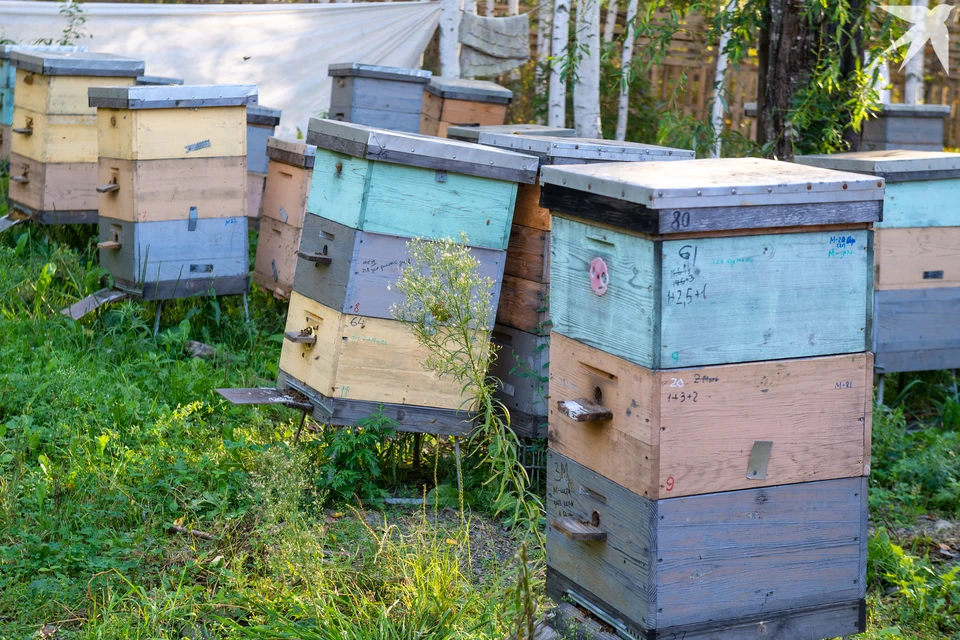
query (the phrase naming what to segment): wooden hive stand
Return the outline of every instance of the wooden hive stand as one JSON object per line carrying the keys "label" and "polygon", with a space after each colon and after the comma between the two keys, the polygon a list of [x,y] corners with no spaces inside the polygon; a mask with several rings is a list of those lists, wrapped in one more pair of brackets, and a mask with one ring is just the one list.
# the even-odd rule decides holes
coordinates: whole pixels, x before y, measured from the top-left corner
{"label": "wooden hive stand", "polygon": [[258,285],[272,292],[279,298],[288,298],[293,288],[298,253],[300,246],[317,147],[299,140],[270,137],[267,142],[266,153],[269,159],[253,278]]}
{"label": "wooden hive stand", "polygon": [[886,181],[883,217],[875,226],[874,305],[874,340],[872,346],[878,378],[878,400],[882,402],[884,374],[891,372],[956,369],[960,366],[960,212],[956,204],[960,195],[960,154],[931,151],[886,150],[797,157],[794,161],[807,165],[873,175]]}
{"label": "wooden hive stand", "polygon": [[[540,206],[540,185],[535,183],[519,185],[504,274],[503,290],[497,312],[497,327],[492,338],[500,347],[492,372],[502,383],[497,396],[511,412],[511,422],[529,424],[537,437],[546,437],[549,367],[549,309],[551,217],[549,211]],[[642,144],[582,138],[506,133],[482,132],[477,141],[483,145],[533,155],[539,159],[541,166],[611,162],[637,162],[691,160],[695,155],[690,151]]]}
{"label": "wooden hive stand", "polygon": [[634,637],[735,638],[756,635],[816,639],[855,634],[865,629],[867,502],[872,407],[873,223],[881,219],[884,180],[874,177],[756,159],[728,159],[542,167],[540,204],[552,213],[549,445],[547,464],[547,593]]}
{"label": "wooden hive stand", "polygon": [[100,53],[31,51],[14,49],[10,54],[10,62],[16,70],[10,163],[10,209],[41,224],[76,224],[97,222],[97,201],[96,182],[98,149],[96,111],[88,102],[87,88],[101,86],[133,86],[137,76],[143,74],[144,62]]}
{"label": "wooden hive stand", "polygon": [[249,228],[256,230],[259,228],[268,169],[267,140],[273,136],[276,128],[279,124],[282,114],[281,110],[257,105],[248,105],[247,110],[247,180],[248,198],[247,211]]}
{"label": "wooden hive stand", "polygon": [[[392,318],[391,307],[402,300],[394,285],[408,259],[410,238],[442,239],[467,233],[472,255],[480,262],[479,273],[499,283],[502,279],[508,237],[518,183],[534,181],[538,162],[534,157],[464,143],[313,118],[306,138],[317,150],[281,356],[278,392],[283,397],[304,397],[312,404],[314,418],[323,424],[352,425],[382,406],[385,414],[397,422],[400,430],[459,436],[472,432],[474,416],[465,408],[463,391],[453,379],[439,378],[420,363],[427,355],[409,326]],[[492,315],[476,331],[484,338],[495,322]],[[491,293],[491,308],[496,308],[499,285]]]}
{"label": "wooden hive stand", "polygon": [[335,63],[328,66],[328,75],[333,78],[329,116],[333,120],[417,134],[420,130],[420,122],[424,88],[432,75],[431,71],[355,63]]}
{"label": "wooden hive stand", "polygon": [[449,126],[489,126],[504,125],[508,106],[512,99],[512,91],[490,81],[432,76],[425,88],[423,97],[420,133],[433,136],[446,137]]}

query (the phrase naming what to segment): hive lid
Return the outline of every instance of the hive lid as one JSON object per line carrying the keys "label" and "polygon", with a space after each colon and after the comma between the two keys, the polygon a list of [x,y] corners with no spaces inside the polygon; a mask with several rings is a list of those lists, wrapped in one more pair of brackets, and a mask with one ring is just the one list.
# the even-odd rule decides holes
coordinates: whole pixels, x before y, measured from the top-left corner
{"label": "hive lid", "polygon": [[509,125],[486,125],[480,126],[464,125],[450,126],[447,130],[447,137],[455,139],[476,142],[482,134],[516,134],[528,136],[540,136],[571,137],[575,136],[575,130],[571,128],[556,127],[534,124],[511,124]]}
{"label": "hive lid", "polygon": [[284,164],[306,168],[313,168],[315,162],[316,146],[301,140],[291,138],[269,137],[267,141],[266,154],[271,160],[280,162]]}
{"label": "hive lid", "polygon": [[879,150],[821,155],[797,156],[794,161],[804,165],[874,175],[893,181],[908,181],[953,178],[960,177],[960,154],[929,151],[901,150]]}
{"label": "hive lid", "polygon": [[270,126],[276,127],[280,122],[282,110],[258,105],[251,105],[247,107],[247,124]]}
{"label": "hive lid", "polygon": [[451,99],[500,104],[507,104],[512,100],[513,92],[491,81],[432,76],[425,89],[429,92],[445,99]]}
{"label": "hive lid", "polygon": [[253,105],[257,104],[257,85],[172,85],[166,86],[94,87],[88,89],[89,107],[123,109],[158,109],[237,106]]}
{"label": "hive lid", "polygon": [[880,105],[879,115],[886,116],[946,118],[951,112],[951,105],[924,104],[913,104],[892,103]]}
{"label": "hive lid", "polygon": [[580,164],[594,162],[629,162],[652,161],[691,160],[695,157],[694,151],[645,144],[598,139],[491,133],[481,133],[479,140],[480,144],[537,156],[543,165],[562,164]]}
{"label": "hive lid", "polygon": [[353,62],[337,63],[328,65],[328,75],[334,77],[346,76],[385,79],[406,82],[412,82],[424,84],[428,82],[432,75],[432,71],[426,70],[393,67]]}
{"label": "hive lid", "polygon": [[184,80],[179,78],[166,77],[160,76],[150,76],[145,75],[136,77],[136,84],[142,86],[153,86],[176,85],[180,85],[184,84]]}
{"label": "hive lid", "polygon": [[32,45],[6,44],[0,46],[0,59],[10,59],[11,53],[15,51],[42,52],[85,52],[89,49],[84,46],[44,45]]}
{"label": "hive lid", "polygon": [[144,74],[145,61],[102,53],[88,52],[38,52],[14,50],[10,55],[11,62],[15,66],[26,71],[48,75],[118,77],[136,77]]}
{"label": "hive lid", "polygon": [[536,180],[539,162],[535,157],[458,141],[416,134],[379,129],[361,125],[312,117],[309,124],[307,142],[321,148],[373,160],[448,171],[463,174],[531,184]]}

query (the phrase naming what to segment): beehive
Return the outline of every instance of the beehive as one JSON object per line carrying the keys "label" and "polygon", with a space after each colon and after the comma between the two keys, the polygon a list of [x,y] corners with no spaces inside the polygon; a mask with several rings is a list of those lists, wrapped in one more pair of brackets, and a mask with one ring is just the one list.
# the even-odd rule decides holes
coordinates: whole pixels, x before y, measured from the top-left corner
{"label": "beehive", "polygon": [[753,158],[543,167],[541,204],[552,213],[551,302],[547,516],[548,592],[587,604],[627,631],[647,637],[734,637],[802,625],[804,638],[823,638],[863,631],[867,475],[869,471],[872,391],[872,224],[882,216],[883,179]]}
{"label": "beehive", "polygon": [[248,249],[246,203],[246,106],[257,101],[255,85],[173,86],[102,87],[89,89],[89,103],[96,108],[99,152],[100,259],[101,265],[113,274],[117,286],[147,299],[168,299],[208,293],[225,295],[245,293],[248,285]]}
{"label": "beehive", "polygon": [[951,105],[929,104],[882,104],[878,113],[864,122],[861,148],[868,151],[883,150],[908,150],[934,152],[942,152],[944,136],[944,121],[951,113]]}
{"label": "beehive", "polygon": [[251,228],[258,229],[264,192],[268,169],[267,140],[273,135],[281,117],[281,110],[251,104],[247,109],[247,139],[248,201],[247,210]]}
{"label": "beehive", "polygon": [[355,63],[339,63],[328,66],[328,74],[333,78],[329,114],[329,119],[368,126],[413,133],[419,132],[424,88],[432,75],[431,71]]}
{"label": "beehive", "polygon": [[423,96],[422,112],[420,133],[434,136],[447,137],[447,129],[451,126],[475,125],[480,126],[503,125],[506,119],[507,108],[512,99],[512,91],[489,81],[433,76],[427,84]]}
{"label": "beehive", "polygon": [[139,86],[158,86],[179,85],[183,85],[184,83],[183,79],[170,77],[156,76],[150,76],[144,75],[136,77],[136,84]]}
{"label": "beehive", "polygon": [[[497,315],[498,329],[493,338],[501,347],[492,372],[503,384],[498,393],[500,399],[511,412],[512,420],[545,424],[548,369],[544,337],[549,333],[550,213],[539,205],[540,189],[538,184],[519,184],[507,255],[503,288]],[[687,160],[694,158],[694,152],[642,144],[578,138],[485,133],[479,137],[480,144],[537,156],[541,167],[557,164],[585,164],[603,162],[629,162]]]}
{"label": "beehive", "polygon": [[[293,388],[307,395],[316,408],[317,419],[351,425],[383,403],[386,413],[400,422],[401,428],[442,433],[465,433],[469,428],[461,389],[449,380],[437,378],[420,364],[425,355],[408,326],[392,318],[390,307],[401,299],[392,285],[409,259],[408,242],[412,237],[459,238],[464,231],[481,273],[499,283],[518,182],[535,180],[536,158],[469,144],[318,119],[312,119],[307,139],[317,150],[281,360],[280,389]],[[485,341],[485,332],[478,327],[476,337]],[[495,309],[497,293],[495,288],[492,303]]]}
{"label": "beehive", "polygon": [[511,134],[531,136],[575,137],[575,129],[534,124],[509,124],[507,125],[490,125],[480,126],[476,125],[452,126],[447,128],[447,138],[468,142],[478,143],[481,134]]}
{"label": "beehive", "polygon": [[143,73],[144,62],[104,54],[77,52],[38,52],[13,50],[9,58],[16,71],[16,91],[14,95],[9,196],[12,207],[30,216],[37,222],[66,224],[96,223],[97,209],[96,177],[98,156],[96,110],[88,105],[87,92],[88,87],[108,85],[125,86],[133,85],[137,76]]}
{"label": "beehive", "polygon": [[925,151],[888,150],[799,157],[795,160],[803,164],[873,175],[886,180],[883,220],[875,225],[875,331],[873,347],[878,372],[931,370],[960,367],[960,215],[955,206],[960,195],[960,154]]}
{"label": "beehive", "polygon": [[266,153],[269,159],[253,278],[258,285],[273,292],[278,298],[288,298],[292,290],[297,260],[317,147],[299,140],[270,137],[267,142]]}

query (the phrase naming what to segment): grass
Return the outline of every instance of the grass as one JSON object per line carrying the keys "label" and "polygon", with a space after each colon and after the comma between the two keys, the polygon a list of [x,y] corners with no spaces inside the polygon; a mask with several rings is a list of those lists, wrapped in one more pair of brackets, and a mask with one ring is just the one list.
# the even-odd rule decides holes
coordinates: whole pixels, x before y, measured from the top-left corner
{"label": "grass", "polygon": [[[413,464],[413,437],[390,433],[390,424],[373,422],[364,430],[308,433],[298,447],[291,444],[299,415],[281,408],[229,406],[212,391],[218,387],[271,386],[276,378],[285,306],[256,291],[250,299],[251,325],[245,323],[240,299],[201,298],[164,305],[160,335],[152,335],[153,303],[121,302],[76,323],[55,312],[99,287],[101,276],[86,231],[41,229],[26,225],[0,238],[0,567],[0,638],[302,638],[307,639],[506,638],[530,601],[513,588],[521,574],[542,601],[542,574],[524,575],[514,555],[524,539],[488,515],[492,496],[476,452],[464,462],[465,511],[460,512],[449,442],[426,439],[419,467]],[[875,414],[869,590],[871,637],[957,638],[960,600],[956,563],[950,557],[960,530],[935,530],[934,523],[960,519],[959,410],[949,376],[939,373],[890,377],[887,408]],[[414,509],[379,508],[385,494],[428,497],[428,506]],[[194,359],[183,354],[187,339],[203,340],[219,350],[213,359]],[[212,540],[170,532],[172,524],[211,534]],[[528,549],[532,567],[542,560],[534,545]]]}

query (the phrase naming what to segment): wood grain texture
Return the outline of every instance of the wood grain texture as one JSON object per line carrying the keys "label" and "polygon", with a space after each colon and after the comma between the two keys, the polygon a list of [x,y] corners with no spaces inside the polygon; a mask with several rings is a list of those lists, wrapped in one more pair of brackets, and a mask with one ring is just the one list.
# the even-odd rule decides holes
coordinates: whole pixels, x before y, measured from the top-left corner
{"label": "wood grain texture", "polygon": [[507,105],[445,98],[442,102],[441,114],[438,120],[454,125],[500,125],[505,124],[507,112]]}
{"label": "wood grain texture", "polygon": [[247,165],[248,171],[265,175],[268,171],[268,164],[269,160],[266,151],[268,138],[274,135],[275,127],[269,126],[248,124],[246,134],[246,149]]}
{"label": "wood grain texture", "polygon": [[12,137],[11,125],[7,124],[2,124],[0,127],[0,162],[4,161],[9,158],[11,153]]}
{"label": "wood grain texture", "polygon": [[[419,132],[423,135],[426,135],[439,137],[440,122],[436,119],[429,116],[426,113],[422,113],[420,121],[420,128]],[[424,93],[426,95],[433,95]]]}
{"label": "wood grain texture", "polygon": [[357,157],[318,148],[316,152],[314,171],[312,175],[307,208],[307,212],[355,229],[361,228],[366,198],[366,191],[373,169],[373,162]]}
{"label": "wood grain texture", "polygon": [[551,226],[551,217],[549,209],[540,206],[540,186],[538,182],[534,184],[519,184],[514,215],[514,224],[550,232]]}
{"label": "wood grain texture", "polygon": [[253,277],[254,282],[282,298],[288,298],[293,288],[297,262],[297,252],[300,247],[302,229],[279,222],[271,218],[263,217],[260,224]]}
{"label": "wood grain texture", "polygon": [[491,337],[493,342],[498,348],[489,373],[502,383],[496,390],[495,395],[507,408],[515,420],[519,413],[536,418],[538,422],[546,423],[546,419],[549,399],[549,338],[536,335],[501,325],[496,325]]}
{"label": "wood grain texture", "polygon": [[876,229],[875,234],[875,286],[877,290],[936,288],[960,286],[960,227],[894,228]]}
{"label": "wood grain texture", "polygon": [[303,252],[328,256],[332,259],[329,264],[298,259],[294,280],[294,290],[299,294],[339,311],[343,312],[350,285],[358,250],[357,230],[316,215],[311,214],[306,216],[300,242]]}
{"label": "wood grain texture", "polygon": [[877,291],[875,298],[876,329],[874,346],[878,371],[884,372],[929,370],[960,367],[960,288]]}
{"label": "wood grain texture", "polygon": [[[617,231],[598,228],[578,220],[555,215],[551,235],[551,259],[550,311],[553,330],[577,341],[612,353],[643,366],[652,367],[655,357],[659,356],[659,348],[654,348],[655,338],[659,332],[658,313],[659,254],[651,240]],[[588,269],[595,258],[603,259],[610,272],[610,287],[602,297],[592,292]]]}
{"label": "wood grain texture", "polygon": [[886,181],[883,220],[875,225],[877,229],[917,227],[949,227],[960,226],[960,214],[955,207],[960,197],[960,179],[946,179],[942,180],[924,180],[901,182]]}
{"label": "wood grain texture", "polygon": [[96,108],[89,107],[88,96],[88,88],[98,86],[135,86],[135,77],[107,77],[85,76],[47,75],[28,72],[22,69],[17,69],[15,95],[16,104],[30,110],[51,115],[96,115]]}
{"label": "wood grain texture", "polygon": [[408,113],[348,106],[349,107],[332,107],[328,115],[330,119],[397,131],[416,133],[420,132],[421,116],[420,112]]}
{"label": "wood grain texture", "polygon": [[268,217],[280,222],[302,229],[309,193],[313,169],[292,166],[278,162],[271,161],[268,166],[267,176],[263,198],[262,217]]}
{"label": "wood grain texture", "polygon": [[550,232],[524,226],[512,224],[507,250],[506,264],[504,274],[540,283],[549,283]]}
{"label": "wood grain texture", "polygon": [[507,275],[503,275],[499,304],[496,313],[497,323],[531,333],[541,333],[550,331],[549,298],[549,285]]}
{"label": "wood grain texture", "polygon": [[187,220],[137,223],[101,217],[99,242],[120,241],[120,250],[100,250],[100,264],[113,274],[116,279],[138,288],[149,284],[196,280],[201,281],[230,276],[248,276],[248,250],[247,217],[197,219],[195,230],[191,231]]}
{"label": "wood grain texture", "polygon": [[246,205],[245,209],[248,218],[252,220],[257,220],[261,217],[262,205],[265,187],[266,175],[252,172],[247,172],[247,177],[246,181],[247,189]]}
{"label": "wood grain texture", "polygon": [[12,129],[32,129],[33,133],[29,135],[13,132],[11,151],[19,155],[46,163],[66,163],[85,162],[96,163],[98,155],[96,125],[95,116],[83,115],[49,115],[15,107]]}
{"label": "wood grain texture", "polygon": [[[441,119],[443,104],[443,98],[424,90],[422,98],[421,115],[436,122]],[[426,135],[435,135],[426,132],[422,130],[420,131]]]}
{"label": "wood grain texture", "polygon": [[338,108],[349,107],[410,114],[420,114],[422,106],[422,97],[425,85],[421,83],[400,82],[384,79],[357,77],[339,77],[332,80],[331,104],[331,112]]}
{"label": "wood grain texture", "polygon": [[246,163],[246,108],[238,107],[183,108],[128,110],[102,108],[97,110],[97,123],[99,151],[103,156],[132,160],[223,157],[243,157]]}
{"label": "wood grain texture", "polygon": [[114,183],[120,185],[119,190],[99,194],[99,207],[103,217],[140,222],[155,222],[188,219],[191,206],[196,208],[198,219],[215,218],[229,218],[248,215],[245,188],[247,176],[242,157],[158,160],[125,160],[100,156],[98,164],[96,186]]}
{"label": "wood grain texture", "polygon": [[97,211],[98,201],[96,190],[96,164],[88,163],[51,163],[47,164],[11,153],[10,160],[10,176],[15,177],[27,177],[28,183],[10,179],[8,197],[13,202],[38,212],[55,211],[67,212],[72,211]]}
{"label": "wood grain texture", "polygon": [[317,338],[316,345],[302,345],[285,342],[281,354],[281,369],[327,396],[344,399],[462,410],[465,399],[459,385],[453,380],[439,378],[420,364],[427,354],[417,342],[410,328],[400,322],[341,313],[305,297],[295,291],[292,295],[285,331],[301,331],[310,326]]}

